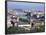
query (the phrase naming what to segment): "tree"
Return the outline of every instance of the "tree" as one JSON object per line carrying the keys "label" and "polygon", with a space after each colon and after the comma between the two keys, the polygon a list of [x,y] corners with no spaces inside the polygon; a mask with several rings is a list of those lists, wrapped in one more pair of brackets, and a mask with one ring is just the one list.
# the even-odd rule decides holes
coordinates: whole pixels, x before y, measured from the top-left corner
{"label": "tree", "polygon": [[14,28],[15,24],[12,20],[11,23],[13,26]]}

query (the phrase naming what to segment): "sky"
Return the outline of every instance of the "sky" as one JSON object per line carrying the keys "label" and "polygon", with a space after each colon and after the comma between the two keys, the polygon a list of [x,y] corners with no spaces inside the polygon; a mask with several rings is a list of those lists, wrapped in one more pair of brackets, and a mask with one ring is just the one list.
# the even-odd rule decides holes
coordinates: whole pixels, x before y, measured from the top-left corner
{"label": "sky", "polygon": [[7,8],[10,9],[16,9],[14,8],[21,9],[32,9],[43,10],[44,8],[44,4],[36,3],[30,3],[18,2],[7,2]]}

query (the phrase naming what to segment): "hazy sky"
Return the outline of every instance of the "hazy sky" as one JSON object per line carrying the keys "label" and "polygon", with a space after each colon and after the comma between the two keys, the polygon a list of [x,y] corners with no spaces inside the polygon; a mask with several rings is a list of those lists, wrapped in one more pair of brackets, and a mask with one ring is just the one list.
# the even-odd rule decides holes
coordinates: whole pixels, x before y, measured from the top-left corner
{"label": "hazy sky", "polygon": [[7,2],[7,5],[8,9],[16,9],[14,8],[21,9],[40,9],[38,10],[43,9],[44,9],[44,4],[36,3],[30,3],[18,2]]}

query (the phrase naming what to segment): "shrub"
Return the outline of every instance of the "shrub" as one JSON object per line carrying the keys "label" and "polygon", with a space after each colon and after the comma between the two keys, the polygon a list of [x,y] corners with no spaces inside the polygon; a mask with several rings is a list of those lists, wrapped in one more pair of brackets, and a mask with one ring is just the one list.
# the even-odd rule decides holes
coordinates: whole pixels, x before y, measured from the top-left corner
{"label": "shrub", "polygon": [[17,27],[9,27],[7,30],[8,35],[9,34],[20,33],[24,33],[29,32],[23,28]]}
{"label": "shrub", "polygon": [[45,31],[45,27],[44,26],[40,26],[40,28],[35,27],[35,28],[30,30],[31,33],[40,32],[44,32]]}

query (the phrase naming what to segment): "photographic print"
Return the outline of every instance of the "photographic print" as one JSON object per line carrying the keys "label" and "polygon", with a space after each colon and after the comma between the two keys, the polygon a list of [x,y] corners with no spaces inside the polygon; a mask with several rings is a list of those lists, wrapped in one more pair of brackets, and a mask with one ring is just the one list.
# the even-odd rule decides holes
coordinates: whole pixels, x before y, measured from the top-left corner
{"label": "photographic print", "polygon": [[7,1],[7,34],[11,34],[22,33],[34,33],[41,32],[45,32],[45,3],[43,2],[22,2],[18,1],[20,2],[16,1],[18,2],[14,1],[16,2],[11,2]]}

